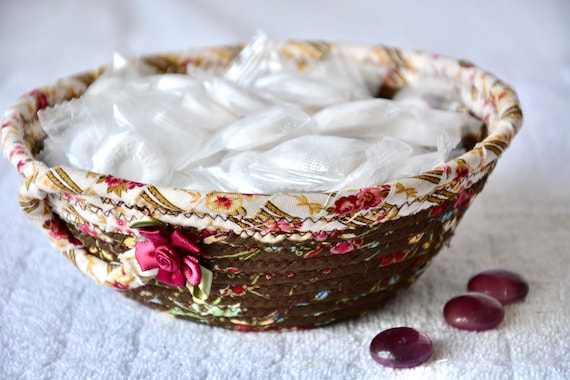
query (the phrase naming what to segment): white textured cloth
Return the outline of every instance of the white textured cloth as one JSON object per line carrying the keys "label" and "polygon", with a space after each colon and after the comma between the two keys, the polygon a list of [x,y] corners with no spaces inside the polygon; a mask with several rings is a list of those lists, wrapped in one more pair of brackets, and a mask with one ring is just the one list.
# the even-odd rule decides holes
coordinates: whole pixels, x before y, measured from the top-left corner
{"label": "white textured cloth", "polygon": [[[450,244],[411,289],[378,311],[360,319],[306,331],[278,333],[240,333],[169,318],[129,300],[113,290],[97,286],[51,247],[42,232],[31,225],[17,206],[16,194],[21,180],[6,160],[0,162],[0,378],[13,379],[248,379],[252,378],[347,379],[569,379],[570,375],[570,168],[568,109],[570,102],[570,28],[567,20],[570,4],[564,0],[546,2],[481,0],[467,4],[454,1],[366,1],[332,2],[200,1],[37,1],[3,1],[0,5],[0,109],[7,109],[21,93],[61,77],[109,62],[113,51],[126,44],[134,54],[185,49],[190,46],[221,44],[245,41],[260,27],[273,39],[298,38],[377,43],[426,50],[468,59],[510,83],[519,94],[525,116],[524,128],[499,162],[486,187],[465,216]],[[464,291],[468,278],[480,270],[502,267],[523,274],[531,284],[527,301],[506,307],[506,318],[497,330],[477,333],[460,331],[446,325],[441,313],[446,300]],[[433,338],[436,354],[430,361],[414,369],[394,370],[379,366],[369,357],[368,346],[374,335],[385,328],[407,325],[423,330]]]}

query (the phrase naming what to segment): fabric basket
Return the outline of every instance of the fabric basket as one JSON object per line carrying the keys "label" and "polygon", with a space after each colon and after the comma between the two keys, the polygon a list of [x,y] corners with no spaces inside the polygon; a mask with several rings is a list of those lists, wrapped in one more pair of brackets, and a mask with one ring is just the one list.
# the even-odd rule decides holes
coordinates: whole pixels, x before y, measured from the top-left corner
{"label": "fabric basket", "polygon": [[[384,94],[426,78],[435,78],[452,82],[471,113],[485,122],[487,132],[462,156],[415,177],[366,188],[329,193],[270,194],[262,195],[215,192],[205,193],[133,182],[100,173],[88,172],[69,167],[49,167],[36,159],[46,136],[38,121],[37,110],[80,96],[106,68],[102,68],[66,78],[23,95],[5,114],[2,125],[2,142],[5,154],[23,178],[18,201],[32,222],[44,230],[52,244],[83,272],[99,283],[115,288],[146,305],[169,314],[207,324],[245,331],[306,328],[363,315],[414,283],[451,236],[466,210],[483,187],[499,158],[521,126],[522,114],[516,94],[507,84],[468,62],[417,51],[408,51],[382,46],[347,45],[342,45],[361,65],[377,70]],[[241,46],[200,48],[179,53],[147,56],[142,59],[159,73],[185,72],[188,63],[214,73],[221,73],[239,52]],[[290,41],[279,44],[284,56],[302,66],[306,63],[316,64],[339,46],[331,43]]]}

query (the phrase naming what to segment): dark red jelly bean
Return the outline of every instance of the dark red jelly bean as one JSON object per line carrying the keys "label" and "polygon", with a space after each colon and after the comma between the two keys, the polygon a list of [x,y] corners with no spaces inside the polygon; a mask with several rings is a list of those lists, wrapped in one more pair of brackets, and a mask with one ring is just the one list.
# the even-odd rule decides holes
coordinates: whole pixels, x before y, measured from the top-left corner
{"label": "dark red jelly bean", "polygon": [[489,270],[480,273],[472,277],[468,283],[468,291],[473,292],[483,293],[493,297],[503,304],[506,304],[519,301],[524,300],[528,293],[529,289],[528,283],[521,275],[505,270]]}
{"label": "dark red jelly bean", "polygon": [[504,312],[502,304],[494,298],[485,294],[473,292],[469,292],[456,297],[448,301],[444,308],[444,317],[447,323],[456,328],[464,330],[476,331],[480,331],[492,329],[498,326],[504,320]]}
{"label": "dark red jelly bean", "polygon": [[393,368],[409,368],[414,367],[428,360],[433,354],[433,347],[431,339],[424,333],[409,327],[398,327],[382,331],[372,339],[370,346],[370,354],[375,361],[382,365]]}

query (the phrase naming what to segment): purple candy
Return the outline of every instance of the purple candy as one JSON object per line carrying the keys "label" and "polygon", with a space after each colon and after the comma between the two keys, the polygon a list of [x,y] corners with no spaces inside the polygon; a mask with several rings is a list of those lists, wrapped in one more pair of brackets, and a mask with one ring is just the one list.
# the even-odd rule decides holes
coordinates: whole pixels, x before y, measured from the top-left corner
{"label": "purple candy", "polygon": [[529,289],[528,282],[521,276],[513,272],[505,270],[489,270],[480,273],[472,277],[468,283],[468,291],[473,292],[483,293],[493,297],[504,305],[510,303],[524,300],[528,293]]}
{"label": "purple candy", "polygon": [[370,354],[375,361],[382,365],[393,368],[409,368],[414,367],[428,360],[433,354],[433,347],[431,339],[424,333],[409,327],[398,327],[382,331],[372,339],[370,346]]}
{"label": "purple candy", "polygon": [[482,331],[492,329],[498,326],[504,320],[504,312],[502,304],[493,297],[481,293],[469,292],[453,298],[447,302],[444,308],[444,317],[447,323],[454,327],[462,330],[477,331]]}

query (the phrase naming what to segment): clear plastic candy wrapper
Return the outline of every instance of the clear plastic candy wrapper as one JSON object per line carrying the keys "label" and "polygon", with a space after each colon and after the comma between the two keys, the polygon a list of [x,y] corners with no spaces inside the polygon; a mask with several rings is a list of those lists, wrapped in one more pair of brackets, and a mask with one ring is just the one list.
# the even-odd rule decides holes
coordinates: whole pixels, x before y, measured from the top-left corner
{"label": "clear plastic candy wrapper", "polygon": [[195,169],[188,175],[192,178],[202,179],[202,188],[199,190],[210,190],[214,188],[221,191],[237,192],[250,194],[263,193],[264,189],[256,184],[250,177],[250,166],[259,159],[260,153],[255,151],[245,151],[229,157],[222,159],[220,163],[212,166],[206,167],[201,166]]}
{"label": "clear plastic candy wrapper", "polygon": [[[64,156],[70,164],[79,168],[90,169],[92,164],[92,157],[99,143],[104,136],[108,127],[114,120],[111,113],[105,112],[112,104],[107,97],[90,98],[86,96],[81,98],[62,103],[38,112],[39,119],[49,138],[45,144],[44,155],[56,157],[55,153],[49,153],[45,150],[52,148],[58,149],[57,156]],[[97,119],[104,115],[107,118],[98,124]]]}
{"label": "clear plastic candy wrapper", "polygon": [[89,86],[84,95],[97,95],[101,93],[106,93],[120,90],[129,82],[137,78],[152,74],[152,69],[140,61],[137,60],[133,62],[124,54],[119,52],[113,53],[113,60],[111,69],[102,74],[93,84]]}
{"label": "clear plastic candy wrapper", "polygon": [[263,110],[274,104],[256,92],[222,77],[218,77],[196,74],[197,70],[192,70],[197,77],[202,79],[208,95],[213,101],[225,107],[231,112],[240,117]]}
{"label": "clear plastic candy wrapper", "polygon": [[461,99],[452,84],[432,79],[425,79],[411,86],[405,87],[398,91],[393,98],[396,101],[408,104],[414,104],[426,108],[431,108],[450,111],[463,112],[467,111]]}
{"label": "clear plastic candy wrapper", "polygon": [[302,133],[300,130],[308,126],[312,118],[300,109],[287,106],[271,106],[261,111],[250,114],[230,124],[213,134],[204,142],[203,148],[200,153],[193,154],[180,164],[177,167],[183,170],[202,159],[224,151],[241,151],[261,148],[277,142],[289,136]]}
{"label": "clear plastic candy wrapper", "polygon": [[303,191],[325,191],[331,189],[353,171],[358,165],[364,161],[364,151],[367,144],[360,140],[337,136],[305,135],[286,141],[272,149],[260,155],[258,159],[249,166],[249,173],[253,180],[263,188],[273,192],[286,191],[291,188],[306,189]]}
{"label": "clear plastic candy wrapper", "polygon": [[291,60],[294,52],[283,50],[278,44],[259,32],[243,49],[222,76],[216,76],[189,65],[186,74],[156,74],[140,60],[128,60],[118,53],[114,57],[112,67],[95,81],[82,97],[42,110],[37,114],[48,137],[39,158],[49,165],[69,165],[144,183],[181,187],[201,191],[215,190],[254,193],[331,191],[372,186],[403,177],[416,175],[462,153],[461,141],[466,136],[480,134],[482,122],[468,114],[453,86],[435,81],[424,81],[403,89],[391,99],[375,98],[377,78],[371,81],[370,69],[359,64],[340,47],[323,43],[312,46],[319,62]]}
{"label": "clear plastic candy wrapper", "polygon": [[163,181],[169,177],[169,168],[165,157],[159,150],[153,149],[152,142],[135,132],[123,132],[109,135],[101,142],[100,147],[93,155],[93,163],[92,170],[101,173],[111,173],[116,176],[124,178],[137,178],[139,182],[148,183],[152,183]]}

